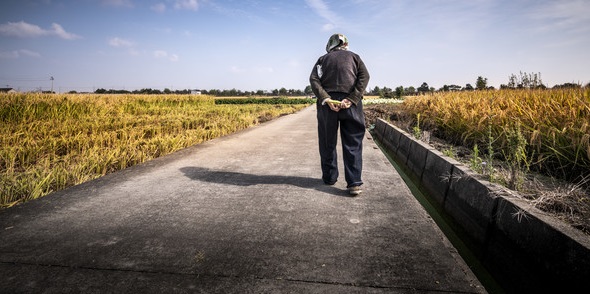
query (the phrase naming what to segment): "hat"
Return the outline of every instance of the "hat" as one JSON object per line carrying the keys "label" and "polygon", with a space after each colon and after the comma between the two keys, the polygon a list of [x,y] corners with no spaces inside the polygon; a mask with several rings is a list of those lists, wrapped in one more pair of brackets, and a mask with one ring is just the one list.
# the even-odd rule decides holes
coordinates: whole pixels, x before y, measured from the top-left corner
{"label": "hat", "polygon": [[326,51],[329,52],[336,49],[339,50],[347,50],[348,48],[348,42],[347,37],[342,34],[333,34],[329,39],[329,40],[326,46]]}

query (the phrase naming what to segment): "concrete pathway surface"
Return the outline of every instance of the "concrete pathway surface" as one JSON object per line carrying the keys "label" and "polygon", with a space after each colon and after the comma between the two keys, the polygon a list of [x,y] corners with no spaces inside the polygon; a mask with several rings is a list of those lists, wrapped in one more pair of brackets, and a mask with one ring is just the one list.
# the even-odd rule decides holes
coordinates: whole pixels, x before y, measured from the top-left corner
{"label": "concrete pathway surface", "polygon": [[325,186],[320,178],[315,105],[301,111],[241,132],[191,147],[175,153],[30,202],[0,211],[0,292],[9,293],[485,293],[484,289],[449,242],[409,191],[401,178],[367,133],[364,146],[364,193],[355,198],[348,197],[342,170],[339,182],[332,186]]}

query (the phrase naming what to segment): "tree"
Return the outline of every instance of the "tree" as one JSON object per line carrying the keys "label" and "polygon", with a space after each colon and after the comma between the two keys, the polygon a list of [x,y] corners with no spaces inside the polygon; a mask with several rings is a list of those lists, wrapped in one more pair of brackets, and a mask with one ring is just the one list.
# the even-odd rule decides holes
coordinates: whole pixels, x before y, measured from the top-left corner
{"label": "tree", "polygon": [[461,89],[462,88],[458,85],[452,84],[453,85],[449,85],[449,90],[452,91],[460,91]]}
{"label": "tree", "polygon": [[420,93],[425,93],[430,91],[430,89],[429,85],[425,82],[421,83],[423,84],[416,90]]}
{"label": "tree", "polygon": [[479,90],[485,90],[487,86],[487,80],[489,79],[478,76],[476,83],[476,89]]}
{"label": "tree", "polygon": [[582,86],[579,84],[569,83],[565,83],[560,85],[556,85],[552,88],[557,89],[580,89]]}
{"label": "tree", "polygon": [[412,86],[409,87],[404,89],[404,92],[408,95],[415,95],[416,93],[416,89]]}
{"label": "tree", "polygon": [[382,97],[384,93],[383,92],[378,86],[375,86],[375,87],[371,93],[371,95],[375,95],[376,96]]}
{"label": "tree", "polygon": [[395,97],[400,98],[402,98],[404,95],[404,87],[402,86],[400,86],[395,89]]}
{"label": "tree", "polygon": [[307,85],[304,90],[304,93],[307,95],[313,95],[313,93],[311,85]]}
{"label": "tree", "polygon": [[468,83],[465,87],[464,90],[469,91],[473,91],[474,89],[472,85]]}
{"label": "tree", "polygon": [[239,96],[239,95],[241,91],[236,90],[238,89],[233,88],[232,89],[226,92],[227,91],[223,91],[227,93],[223,96],[227,96],[231,97],[235,96]]}
{"label": "tree", "polygon": [[524,73],[521,71],[518,77],[514,74],[509,75],[509,81],[507,85],[502,84],[500,88],[516,89],[514,88],[523,89],[545,89],[546,87],[542,82],[540,73]]}
{"label": "tree", "polygon": [[386,98],[393,98],[393,91],[392,89],[387,87],[383,87],[381,91],[382,94],[381,97]]}

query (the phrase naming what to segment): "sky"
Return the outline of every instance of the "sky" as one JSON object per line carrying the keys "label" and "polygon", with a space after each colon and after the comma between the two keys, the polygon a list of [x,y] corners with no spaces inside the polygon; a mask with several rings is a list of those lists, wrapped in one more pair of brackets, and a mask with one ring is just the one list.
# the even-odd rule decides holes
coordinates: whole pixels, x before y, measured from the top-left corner
{"label": "sky", "polygon": [[350,50],[360,55],[370,73],[369,89],[376,87],[419,87],[424,82],[437,89],[445,85],[474,85],[479,76],[487,79],[489,87],[507,84],[510,75],[522,73],[538,73],[546,86],[567,83],[587,84],[590,77],[590,0],[276,0],[3,0],[0,11],[0,87],[11,87],[21,91],[42,90],[91,92],[99,88],[133,90],[145,88],[178,90],[189,89],[236,89],[244,91],[270,90],[283,88],[303,90],[309,83],[309,75],[315,62],[324,54],[328,38],[335,32],[348,36]]}

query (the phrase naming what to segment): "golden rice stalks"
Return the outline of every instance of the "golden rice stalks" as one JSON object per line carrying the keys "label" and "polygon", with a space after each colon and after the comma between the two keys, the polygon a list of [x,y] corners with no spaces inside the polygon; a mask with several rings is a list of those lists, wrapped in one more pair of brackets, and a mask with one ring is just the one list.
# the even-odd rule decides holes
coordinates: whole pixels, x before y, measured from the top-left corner
{"label": "golden rice stalks", "polygon": [[458,143],[479,144],[487,144],[487,128],[491,124],[495,150],[501,150],[507,146],[506,137],[507,127],[511,128],[518,124],[522,125],[522,131],[528,143],[527,153],[532,159],[532,163],[538,168],[550,167],[564,172],[586,170],[590,170],[590,89],[534,90],[509,90],[435,93],[431,95],[408,97],[403,104],[404,109],[413,117],[420,113],[422,119],[421,123],[424,128],[429,127],[435,129],[439,135]]}
{"label": "golden rice stalks", "polygon": [[39,197],[101,176],[175,151],[210,139],[232,133],[256,124],[262,119],[268,119],[293,112],[307,105],[215,105],[213,97],[190,95],[107,95],[85,94],[0,94],[0,193],[0,207],[6,207],[22,201]]}

